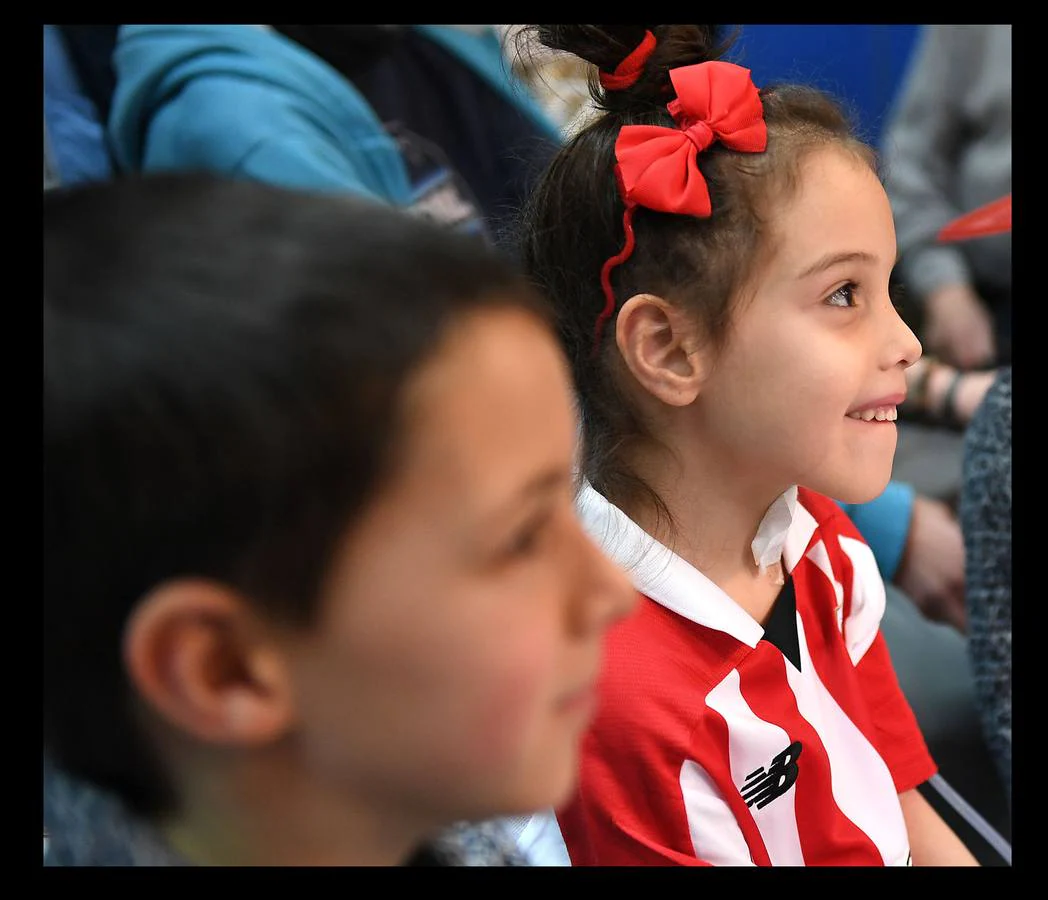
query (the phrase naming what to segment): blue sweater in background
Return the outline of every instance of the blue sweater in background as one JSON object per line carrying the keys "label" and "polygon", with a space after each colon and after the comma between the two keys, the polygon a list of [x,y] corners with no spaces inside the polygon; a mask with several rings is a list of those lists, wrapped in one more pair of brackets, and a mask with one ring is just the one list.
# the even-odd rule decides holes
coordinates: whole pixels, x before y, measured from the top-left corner
{"label": "blue sweater in background", "polygon": [[[113,62],[118,78],[108,126],[115,153],[122,169],[147,171],[199,169],[260,180],[291,188],[358,193],[401,207],[413,202],[410,180],[397,143],[358,90],[328,63],[273,30],[243,25],[123,25],[120,30]],[[559,132],[507,67],[496,32],[473,33],[447,26],[411,26],[452,53],[553,140],[559,140]]]}

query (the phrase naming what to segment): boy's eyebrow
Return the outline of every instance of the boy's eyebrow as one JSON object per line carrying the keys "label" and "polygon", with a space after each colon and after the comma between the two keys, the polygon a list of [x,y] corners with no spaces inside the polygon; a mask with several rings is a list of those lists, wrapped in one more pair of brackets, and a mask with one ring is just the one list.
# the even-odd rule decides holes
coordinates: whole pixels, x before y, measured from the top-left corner
{"label": "boy's eyebrow", "polygon": [[495,519],[516,508],[522,500],[529,496],[552,492],[559,489],[571,480],[571,474],[560,468],[543,470],[513,491],[512,495],[493,507],[486,518]]}
{"label": "boy's eyebrow", "polygon": [[819,273],[839,263],[856,261],[868,263],[877,263],[877,257],[870,253],[863,251],[843,251],[839,252],[828,253],[813,264],[802,271],[797,276],[798,280],[806,278]]}

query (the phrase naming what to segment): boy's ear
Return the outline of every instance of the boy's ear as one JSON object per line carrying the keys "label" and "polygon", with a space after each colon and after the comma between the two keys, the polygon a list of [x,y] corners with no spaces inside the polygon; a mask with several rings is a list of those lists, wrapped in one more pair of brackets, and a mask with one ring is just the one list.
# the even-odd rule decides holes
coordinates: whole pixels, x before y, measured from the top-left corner
{"label": "boy's ear", "polygon": [[162,584],[145,596],[131,615],[124,632],[123,651],[126,670],[133,688],[164,721],[202,741],[231,745],[259,745],[279,739],[292,726],[295,712],[290,674],[276,644],[269,639],[257,615],[232,589],[200,579],[181,579]]}
{"label": "boy's ear", "polygon": [[656,397],[671,406],[687,406],[697,398],[707,370],[706,355],[699,350],[700,344],[696,326],[679,308],[653,294],[637,294],[627,300],[616,317],[616,342],[624,361],[639,384]]}

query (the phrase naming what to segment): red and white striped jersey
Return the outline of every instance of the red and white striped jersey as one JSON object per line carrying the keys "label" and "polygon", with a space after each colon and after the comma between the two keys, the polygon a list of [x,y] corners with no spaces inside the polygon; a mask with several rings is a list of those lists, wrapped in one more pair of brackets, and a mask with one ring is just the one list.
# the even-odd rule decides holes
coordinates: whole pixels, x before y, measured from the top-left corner
{"label": "red and white striped jersey", "polygon": [[557,816],[573,865],[907,865],[910,845],[897,795],[930,778],[936,770],[912,712],[899,687],[879,625],[885,606],[885,588],[871,551],[842,509],[828,498],[800,488],[781,556],[788,579],[764,628],[692,565],[654,540],[587,484],[578,505],[589,534],[616,560],[630,569],[646,602],[608,634],[598,713],[584,741],[578,793]]}

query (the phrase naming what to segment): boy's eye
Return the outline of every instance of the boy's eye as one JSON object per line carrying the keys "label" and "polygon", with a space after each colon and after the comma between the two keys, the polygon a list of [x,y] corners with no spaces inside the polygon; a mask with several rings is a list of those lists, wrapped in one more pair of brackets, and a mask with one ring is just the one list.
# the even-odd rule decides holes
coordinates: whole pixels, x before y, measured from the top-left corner
{"label": "boy's eye", "polygon": [[548,524],[549,515],[543,515],[531,522],[517,533],[505,550],[505,555],[510,558],[528,556],[536,549]]}
{"label": "boy's eye", "polygon": [[851,282],[840,287],[829,296],[826,301],[829,305],[841,307],[850,307],[855,305],[854,295],[855,291],[855,285]]}
{"label": "boy's eye", "polygon": [[526,554],[532,550],[536,544],[539,531],[537,528],[530,528],[516,536],[509,548],[509,555],[514,556],[522,555]]}

